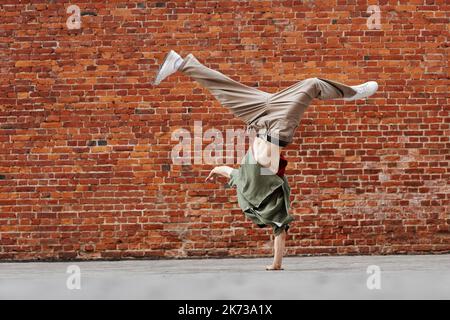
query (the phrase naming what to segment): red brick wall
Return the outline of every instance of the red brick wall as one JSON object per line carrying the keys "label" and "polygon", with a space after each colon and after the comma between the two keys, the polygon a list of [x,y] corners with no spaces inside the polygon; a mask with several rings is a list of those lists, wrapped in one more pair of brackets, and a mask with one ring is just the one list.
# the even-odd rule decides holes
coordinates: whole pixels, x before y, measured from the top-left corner
{"label": "red brick wall", "polygon": [[[450,252],[450,122],[448,84],[448,40],[449,6],[446,0],[370,1],[348,0],[316,1],[28,1],[0,0],[0,260],[154,257],[264,256],[271,254],[271,229],[259,229],[244,218],[237,204],[235,190],[224,188],[224,182],[213,184],[203,182],[212,165],[175,166],[169,154],[177,142],[171,140],[171,133],[178,128],[192,129],[195,120],[220,130],[244,127],[204,89],[182,74],[174,75],[157,88],[150,84],[161,60],[170,48],[185,54],[193,52],[200,61],[248,85],[275,92],[304,78],[318,76],[353,84],[376,79],[380,85],[379,92],[366,102],[316,101],[306,112],[287,155],[290,161],[287,172],[292,189],[293,222],[288,240],[288,254],[373,254],[439,252]],[[379,5],[381,12],[381,30],[368,30],[366,9],[372,4]],[[79,5],[82,15],[80,29],[69,30],[66,24],[69,5]]]}

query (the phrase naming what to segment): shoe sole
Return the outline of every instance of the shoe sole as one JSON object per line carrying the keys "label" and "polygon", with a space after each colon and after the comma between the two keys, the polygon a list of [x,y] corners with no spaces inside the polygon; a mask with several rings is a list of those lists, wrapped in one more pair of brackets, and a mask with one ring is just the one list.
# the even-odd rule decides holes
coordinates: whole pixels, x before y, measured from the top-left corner
{"label": "shoe sole", "polygon": [[174,64],[175,62],[175,58],[174,60],[175,55],[173,54],[175,53],[172,49],[166,56],[157,73],[155,78],[154,85],[159,85],[167,76],[161,79],[158,79],[158,78],[163,71],[171,64]]}

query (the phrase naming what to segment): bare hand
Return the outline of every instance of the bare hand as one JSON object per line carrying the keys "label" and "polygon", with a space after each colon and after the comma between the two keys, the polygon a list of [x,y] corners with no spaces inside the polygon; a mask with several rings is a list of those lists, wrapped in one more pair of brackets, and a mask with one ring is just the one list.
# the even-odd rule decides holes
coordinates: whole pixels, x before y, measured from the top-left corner
{"label": "bare hand", "polygon": [[213,181],[215,180],[217,176],[222,176],[228,178],[230,178],[233,168],[226,166],[218,166],[211,170],[211,171],[208,176],[205,180],[206,182],[209,181]]}
{"label": "bare hand", "polygon": [[217,171],[217,167],[215,168],[213,168],[206,179],[205,178],[205,182],[211,181],[209,182],[214,182],[215,179],[218,174]]}

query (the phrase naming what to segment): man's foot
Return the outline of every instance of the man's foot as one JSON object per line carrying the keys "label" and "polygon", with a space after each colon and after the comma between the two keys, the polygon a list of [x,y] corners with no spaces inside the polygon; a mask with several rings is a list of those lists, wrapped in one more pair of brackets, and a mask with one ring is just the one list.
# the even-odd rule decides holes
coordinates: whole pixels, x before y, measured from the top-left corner
{"label": "man's foot", "polygon": [[373,81],[371,81],[355,86],[351,86],[351,88],[358,92],[354,95],[350,97],[346,98],[343,100],[350,101],[367,98],[372,95],[378,90],[378,86],[377,82]]}
{"label": "man's foot", "polygon": [[271,266],[266,266],[266,271],[273,271],[284,270],[281,266],[269,265]]}
{"label": "man's foot", "polygon": [[171,50],[166,56],[164,61],[161,65],[158,72],[154,82],[154,85],[158,85],[166,78],[177,71],[184,60],[173,50]]}

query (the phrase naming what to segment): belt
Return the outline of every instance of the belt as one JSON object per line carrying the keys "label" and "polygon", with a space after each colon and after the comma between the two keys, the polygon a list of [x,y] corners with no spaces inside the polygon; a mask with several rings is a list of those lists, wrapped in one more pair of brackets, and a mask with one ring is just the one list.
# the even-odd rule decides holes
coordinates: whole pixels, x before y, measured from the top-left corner
{"label": "belt", "polygon": [[256,133],[257,137],[262,137],[266,139],[264,140],[268,140],[267,141],[282,147],[286,147],[288,144],[288,142],[278,139],[266,134],[264,135],[260,135],[262,134]]}

